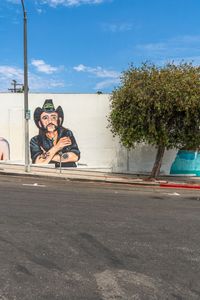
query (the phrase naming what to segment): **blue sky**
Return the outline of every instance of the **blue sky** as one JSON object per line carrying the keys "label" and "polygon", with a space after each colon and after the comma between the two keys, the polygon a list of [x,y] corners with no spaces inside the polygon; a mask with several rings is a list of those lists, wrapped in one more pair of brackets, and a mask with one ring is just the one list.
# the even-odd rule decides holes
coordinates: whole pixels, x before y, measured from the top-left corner
{"label": "blue sky", "polygon": [[[31,92],[86,93],[95,93],[100,90],[105,93],[110,92],[118,85],[121,72],[129,67],[130,63],[138,66],[141,62],[149,60],[156,64],[161,65],[172,60],[178,63],[182,60],[191,61],[195,64],[200,64],[200,0],[194,0],[69,0],[24,0],[28,18],[28,54],[29,86]],[[0,55],[0,91],[7,91],[13,78],[19,83],[23,83],[23,20],[21,0],[0,0],[0,36],[1,40]]]}

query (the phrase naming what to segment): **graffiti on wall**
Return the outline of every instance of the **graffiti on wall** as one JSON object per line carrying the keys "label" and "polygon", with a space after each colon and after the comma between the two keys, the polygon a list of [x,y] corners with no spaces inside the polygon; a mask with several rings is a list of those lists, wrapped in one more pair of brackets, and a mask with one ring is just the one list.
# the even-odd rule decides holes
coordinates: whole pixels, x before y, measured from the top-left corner
{"label": "graffiti on wall", "polygon": [[0,138],[0,160],[9,160],[10,158],[10,149],[8,141],[5,138],[1,137]]}
{"label": "graffiti on wall", "polygon": [[54,163],[56,167],[60,167],[60,162],[62,167],[76,167],[76,163],[80,158],[80,151],[75,138],[72,131],[62,126],[64,119],[64,114],[63,110],[61,106],[59,106],[55,109],[52,99],[46,99],[42,107],[43,108],[37,107],[34,112],[34,119],[35,123],[39,130],[38,135],[31,138],[30,144],[30,148],[32,163],[37,164],[45,164]]}

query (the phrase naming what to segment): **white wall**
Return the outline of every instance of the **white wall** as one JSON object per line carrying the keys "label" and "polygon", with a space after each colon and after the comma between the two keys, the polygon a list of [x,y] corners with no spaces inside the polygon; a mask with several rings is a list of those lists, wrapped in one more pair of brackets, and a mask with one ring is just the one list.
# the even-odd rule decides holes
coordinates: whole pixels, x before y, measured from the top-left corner
{"label": "white wall", "polygon": [[[29,94],[29,106],[31,113],[31,119],[29,123],[29,134],[30,138],[39,133],[33,119],[34,110],[38,106],[42,107],[45,99],[53,99],[55,107],[61,105],[64,112],[64,126],[72,130],[79,146],[81,153],[80,165],[90,168],[105,169],[117,172],[143,173],[150,172],[155,158],[155,148],[144,145],[138,145],[137,148],[129,152],[121,146],[117,138],[114,139],[108,127],[107,117],[109,113],[109,94],[42,94],[38,93],[36,94]],[[24,157],[24,125],[23,112],[24,98],[23,94],[11,93],[0,93],[1,113],[0,123],[1,127],[0,136],[5,138],[10,142],[11,156],[11,161],[23,161]],[[177,151],[167,151],[165,155],[161,172],[167,174]]]}

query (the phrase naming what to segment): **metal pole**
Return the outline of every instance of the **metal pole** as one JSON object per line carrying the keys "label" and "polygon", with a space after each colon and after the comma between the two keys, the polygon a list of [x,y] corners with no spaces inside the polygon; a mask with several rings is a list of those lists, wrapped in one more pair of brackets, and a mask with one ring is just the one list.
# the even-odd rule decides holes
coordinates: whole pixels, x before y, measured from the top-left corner
{"label": "metal pole", "polygon": [[23,38],[24,46],[24,118],[25,134],[24,139],[25,137],[25,172],[29,172],[30,170],[29,151],[29,125],[30,113],[28,107],[28,73],[27,54],[27,17],[25,8],[24,4],[24,0],[21,0],[22,7],[23,11],[24,19],[23,17],[24,25],[24,34]]}
{"label": "metal pole", "polygon": [[130,166],[129,155],[130,152],[128,148],[127,150],[127,172],[131,171],[130,170]]}
{"label": "metal pole", "polygon": [[60,171],[60,175],[61,173],[62,159],[62,153],[63,155],[62,151],[59,151],[58,153],[60,157],[59,165]]}

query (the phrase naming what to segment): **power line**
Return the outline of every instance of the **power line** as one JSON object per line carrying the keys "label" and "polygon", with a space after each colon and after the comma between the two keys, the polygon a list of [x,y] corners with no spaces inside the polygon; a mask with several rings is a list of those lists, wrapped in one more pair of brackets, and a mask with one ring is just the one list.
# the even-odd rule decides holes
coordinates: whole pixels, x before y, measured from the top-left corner
{"label": "power line", "polygon": [[13,93],[23,93],[24,89],[24,85],[19,83],[18,84],[16,80],[12,80],[11,85],[14,87],[12,88],[7,89]]}

